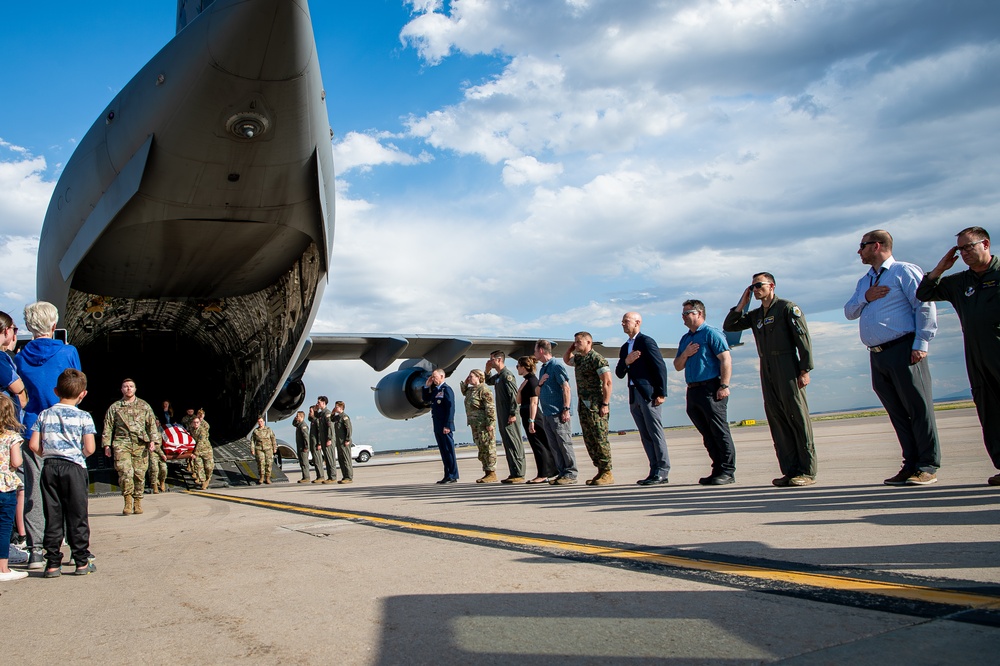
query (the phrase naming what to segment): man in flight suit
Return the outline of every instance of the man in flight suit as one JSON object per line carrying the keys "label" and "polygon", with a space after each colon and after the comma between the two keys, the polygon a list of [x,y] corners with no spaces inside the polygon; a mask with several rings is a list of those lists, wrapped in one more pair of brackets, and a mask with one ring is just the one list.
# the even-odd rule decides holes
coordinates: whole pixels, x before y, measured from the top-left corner
{"label": "man in flight suit", "polygon": [[502,351],[498,350],[491,353],[485,368],[485,382],[495,388],[495,402],[498,428],[501,438],[510,475],[500,482],[505,484],[524,483],[525,456],[520,427],[517,421],[517,384],[512,371],[505,367],[506,354]]}
{"label": "man in flight suit", "polygon": [[342,477],[338,484],[349,484],[353,482],[353,467],[351,453],[352,426],[350,418],[345,412],[346,404],[342,401],[337,401],[330,418],[331,427],[336,449],[336,453]]}
{"label": "man in flight suit", "polygon": [[[948,301],[953,305],[962,326],[968,376],[988,453],[995,468],[1000,469],[1000,258],[991,254],[989,233],[981,227],[973,226],[958,233],[956,246],[952,247],[933,270],[924,276],[916,291],[917,298],[923,301]],[[942,277],[956,262],[959,254],[970,269],[959,273]],[[1000,473],[988,478],[989,485],[1000,486]]]}
{"label": "man in flight suit", "polygon": [[[760,359],[760,374],[765,412],[782,475],[771,482],[778,487],[800,487],[814,484],[817,468],[813,434],[805,390],[809,382],[809,371],[813,368],[810,336],[802,312],[794,303],[776,297],[774,277],[769,272],[754,274],[751,286],[745,289],[739,302],[727,315],[723,327],[726,332],[752,329]],[[751,294],[761,302],[760,307],[743,315],[743,310],[750,302]]]}

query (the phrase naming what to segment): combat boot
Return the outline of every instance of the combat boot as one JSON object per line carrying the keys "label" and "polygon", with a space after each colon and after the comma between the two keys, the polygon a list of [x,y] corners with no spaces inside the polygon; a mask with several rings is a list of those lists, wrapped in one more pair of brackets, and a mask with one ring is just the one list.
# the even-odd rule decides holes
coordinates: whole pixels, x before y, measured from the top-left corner
{"label": "combat boot", "polygon": [[166,484],[165,480],[161,482],[160,487],[160,491],[162,492],[166,492]]}
{"label": "combat boot", "polygon": [[210,479],[205,479],[201,486],[201,489],[204,490],[208,489],[210,483]]}
{"label": "combat boot", "polygon": [[133,505],[133,513],[138,515],[143,513],[142,506],[141,508],[141,503],[142,497],[135,497]]}
{"label": "combat boot", "polygon": [[266,484],[270,484],[272,483],[270,475],[269,475],[265,478],[264,483]]}
{"label": "combat boot", "polygon": [[489,471],[481,478],[476,480],[477,483],[494,483],[498,481],[495,471]]}
{"label": "combat boot", "polygon": [[607,470],[602,472],[596,477],[592,480],[590,485],[596,486],[609,485],[614,484],[614,478],[611,471]]}
{"label": "combat boot", "polygon": [[124,507],[121,515],[131,515],[133,512],[133,497],[130,495],[126,495],[124,498]]}

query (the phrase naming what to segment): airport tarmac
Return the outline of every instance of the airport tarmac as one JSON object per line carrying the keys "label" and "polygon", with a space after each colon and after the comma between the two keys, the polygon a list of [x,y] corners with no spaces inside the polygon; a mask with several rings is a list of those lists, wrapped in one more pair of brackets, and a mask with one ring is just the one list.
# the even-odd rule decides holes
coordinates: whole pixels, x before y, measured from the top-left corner
{"label": "airport tarmac", "polygon": [[[736,428],[737,485],[701,488],[696,479],[708,473],[708,459],[695,430],[667,431],[672,465],[669,486],[636,487],[649,470],[636,435],[612,436],[615,486],[589,488],[581,482],[595,473],[581,441],[577,444],[581,484],[561,487],[473,483],[482,474],[474,457],[460,459],[461,483],[441,487],[441,462],[400,457],[391,464],[355,465],[355,484],[336,486],[293,483],[197,493],[146,495],[143,515],[123,517],[118,496],[91,499],[92,545],[98,572],[88,577],[32,578],[0,585],[0,604],[13,618],[4,656],[19,664],[88,661],[162,663],[420,664],[867,663],[951,664],[991,662],[1000,648],[1000,489],[985,484],[992,471],[973,409],[937,412],[944,457],[938,485],[895,488],[880,483],[899,469],[899,448],[885,416],[814,423],[820,465],[817,485],[806,488],[773,488],[777,467],[767,427]],[[497,473],[507,476],[503,457]]]}

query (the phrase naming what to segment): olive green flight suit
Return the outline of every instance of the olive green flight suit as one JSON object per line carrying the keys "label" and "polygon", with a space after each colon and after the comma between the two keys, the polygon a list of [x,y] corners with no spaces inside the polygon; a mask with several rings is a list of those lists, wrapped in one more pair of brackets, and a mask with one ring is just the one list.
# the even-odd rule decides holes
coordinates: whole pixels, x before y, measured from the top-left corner
{"label": "olive green flight suit", "polygon": [[765,412],[782,475],[789,478],[801,475],[816,478],[817,466],[813,434],[805,390],[798,387],[797,380],[801,372],[813,369],[811,343],[805,319],[797,306],[789,301],[776,297],[766,312],[762,306],[745,314],[732,307],[723,324],[725,332],[752,329],[760,358],[760,374]]}
{"label": "olive green flight suit", "polygon": [[1000,257],[993,256],[987,270],[981,276],[970,269],[933,280],[925,274],[916,292],[916,297],[922,301],[948,301],[953,305],[962,326],[967,369],[973,398],[982,427],[985,446],[994,466],[1000,470]]}

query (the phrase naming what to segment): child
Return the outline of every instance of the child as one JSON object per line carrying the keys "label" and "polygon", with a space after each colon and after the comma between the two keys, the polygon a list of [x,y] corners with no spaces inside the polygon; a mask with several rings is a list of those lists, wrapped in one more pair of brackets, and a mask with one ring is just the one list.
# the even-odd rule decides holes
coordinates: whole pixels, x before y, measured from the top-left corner
{"label": "child", "polygon": [[0,537],[0,574],[0,581],[11,581],[27,577],[27,571],[11,571],[8,566],[10,544],[9,537],[14,520],[18,490],[22,483],[14,470],[22,464],[21,445],[23,439],[19,433],[23,428],[18,421],[13,403],[7,396],[0,394]]}
{"label": "child", "polygon": [[66,537],[76,566],[75,575],[86,575],[96,571],[89,551],[90,529],[88,519],[88,475],[85,458],[95,452],[95,426],[90,414],[76,407],[87,394],[87,379],[85,373],[69,367],[60,374],[55,389],[59,402],[40,413],[34,425],[29,445],[30,449],[44,460],[41,477],[41,488],[45,519],[44,543],[46,561],[45,578],[54,578],[61,574],[63,532],[66,525]]}

